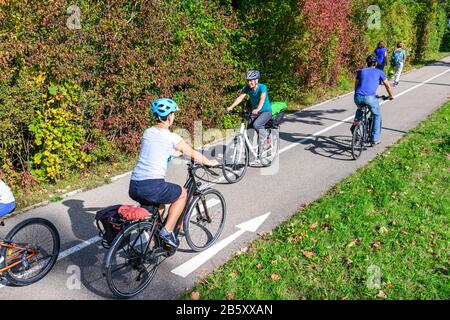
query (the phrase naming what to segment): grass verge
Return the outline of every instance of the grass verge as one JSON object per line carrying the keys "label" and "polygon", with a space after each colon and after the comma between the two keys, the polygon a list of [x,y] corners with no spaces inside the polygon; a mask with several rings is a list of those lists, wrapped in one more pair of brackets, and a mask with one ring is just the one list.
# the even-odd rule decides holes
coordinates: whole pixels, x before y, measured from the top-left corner
{"label": "grass verge", "polygon": [[365,167],[336,185],[322,198],[308,205],[270,233],[253,242],[246,253],[234,257],[215,272],[203,279],[199,285],[182,295],[182,299],[377,299],[448,299],[450,295],[449,259],[450,173],[450,103],[447,104]]}

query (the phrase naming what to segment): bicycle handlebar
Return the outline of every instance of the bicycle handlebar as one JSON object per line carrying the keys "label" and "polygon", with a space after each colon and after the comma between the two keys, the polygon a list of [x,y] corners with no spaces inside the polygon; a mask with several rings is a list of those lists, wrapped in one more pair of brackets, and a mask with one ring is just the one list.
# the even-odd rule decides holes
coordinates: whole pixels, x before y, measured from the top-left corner
{"label": "bicycle handlebar", "polygon": [[377,100],[378,99],[387,100],[392,100],[392,99],[391,97],[386,95],[383,95],[379,96],[381,95],[376,95]]}

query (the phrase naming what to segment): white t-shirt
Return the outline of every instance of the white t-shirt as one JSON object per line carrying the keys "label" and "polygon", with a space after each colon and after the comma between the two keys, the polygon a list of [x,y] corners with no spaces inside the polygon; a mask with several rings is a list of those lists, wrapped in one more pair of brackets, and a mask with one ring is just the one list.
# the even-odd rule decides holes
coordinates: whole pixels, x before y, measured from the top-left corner
{"label": "white t-shirt", "polygon": [[175,147],[182,139],[179,135],[168,130],[155,127],[152,127],[147,129],[144,133],[141,144],[141,148],[137,163],[131,175],[131,180],[140,181],[150,179],[165,179],[168,164],[172,158],[173,153],[176,151]]}
{"label": "white t-shirt", "polygon": [[9,187],[1,180],[0,181],[0,203],[4,204],[8,204],[14,202],[15,200],[13,195]]}

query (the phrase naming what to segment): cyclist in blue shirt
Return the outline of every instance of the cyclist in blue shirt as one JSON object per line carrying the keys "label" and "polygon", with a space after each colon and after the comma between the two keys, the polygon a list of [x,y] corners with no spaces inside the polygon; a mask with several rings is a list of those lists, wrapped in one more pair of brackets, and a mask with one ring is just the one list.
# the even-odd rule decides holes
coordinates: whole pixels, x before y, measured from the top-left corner
{"label": "cyclist in blue shirt", "polygon": [[377,46],[377,47],[374,51],[375,56],[376,54],[377,60],[377,66],[380,70],[384,71],[385,65],[386,65],[387,55],[387,50],[383,41],[380,41]]}
{"label": "cyclist in blue shirt", "polygon": [[[259,83],[260,72],[256,70],[250,70],[246,75],[247,86],[243,88],[242,92],[240,95],[227,110],[227,112],[231,112],[234,108],[242,102],[246,95],[249,95],[252,107],[252,112],[249,119],[248,129],[254,128],[258,134],[258,146],[260,146],[266,137],[265,125],[272,117],[272,110],[266,85]],[[259,148],[259,152],[262,152],[261,148]]]}
{"label": "cyclist in blue shirt", "polygon": [[[381,112],[379,103],[376,95],[376,91],[380,82],[384,84],[391,100],[394,98],[392,89],[383,71],[377,68],[377,57],[374,55],[369,55],[366,60],[368,67],[358,71],[356,79],[354,101],[358,108],[355,115],[355,122],[359,122],[362,116],[362,112],[359,106],[363,105],[367,105],[374,117],[374,122],[371,133],[372,137],[372,145],[380,144],[381,126]],[[353,131],[354,127],[353,125],[351,129]]]}

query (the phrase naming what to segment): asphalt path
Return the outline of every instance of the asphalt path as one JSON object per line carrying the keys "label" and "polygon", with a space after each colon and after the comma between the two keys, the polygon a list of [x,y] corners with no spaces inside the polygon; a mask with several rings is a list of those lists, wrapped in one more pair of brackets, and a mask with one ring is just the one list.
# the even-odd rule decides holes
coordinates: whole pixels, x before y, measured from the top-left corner
{"label": "asphalt path", "polygon": [[[350,149],[351,137],[349,128],[355,111],[352,94],[345,95],[299,112],[289,114],[281,125],[280,134],[281,143],[279,160],[270,168],[251,167],[242,181],[232,185],[219,181],[210,180],[208,185],[221,191],[226,199],[227,211],[226,224],[216,247],[205,253],[192,253],[183,238],[179,251],[161,264],[155,278],[144,291],[133,299],[176,299],[180,294],[194,285],[204,276],[218,267],[238,252],[244,251],[248,244],[260,235],[271,230],[299,210],[302,204],[316,200],[335,184],[364,165],[439,108],[450,96],[450,56],[435,63],[404,75],[395,91],[396,100],[382,102],[382,144],[367,149],[356,162],[352,159]],[[102,265],[106,250],[101,247],[94,221],[95,211],[107,206],[123,203],[130,204],[134,203],[128,196],[129,174],[111,183],[23,213],[8,220],[6,226],[0,229],[2,236],[19,221],[32,217],[43,217],[55,223],[61,237],[61,251],[59,259],[52,271],[42,281],[27,287],[12,287],[3,282],[0,286],[0,299],[114,299],[102,274]],[[187,177],[186,164],[181,160],[174,160],[170,167],[167,180],[182,185]],[[220,158],[219,147],[208,151]],[[386,94],[384,87],[380,87],[379,94]]]}

